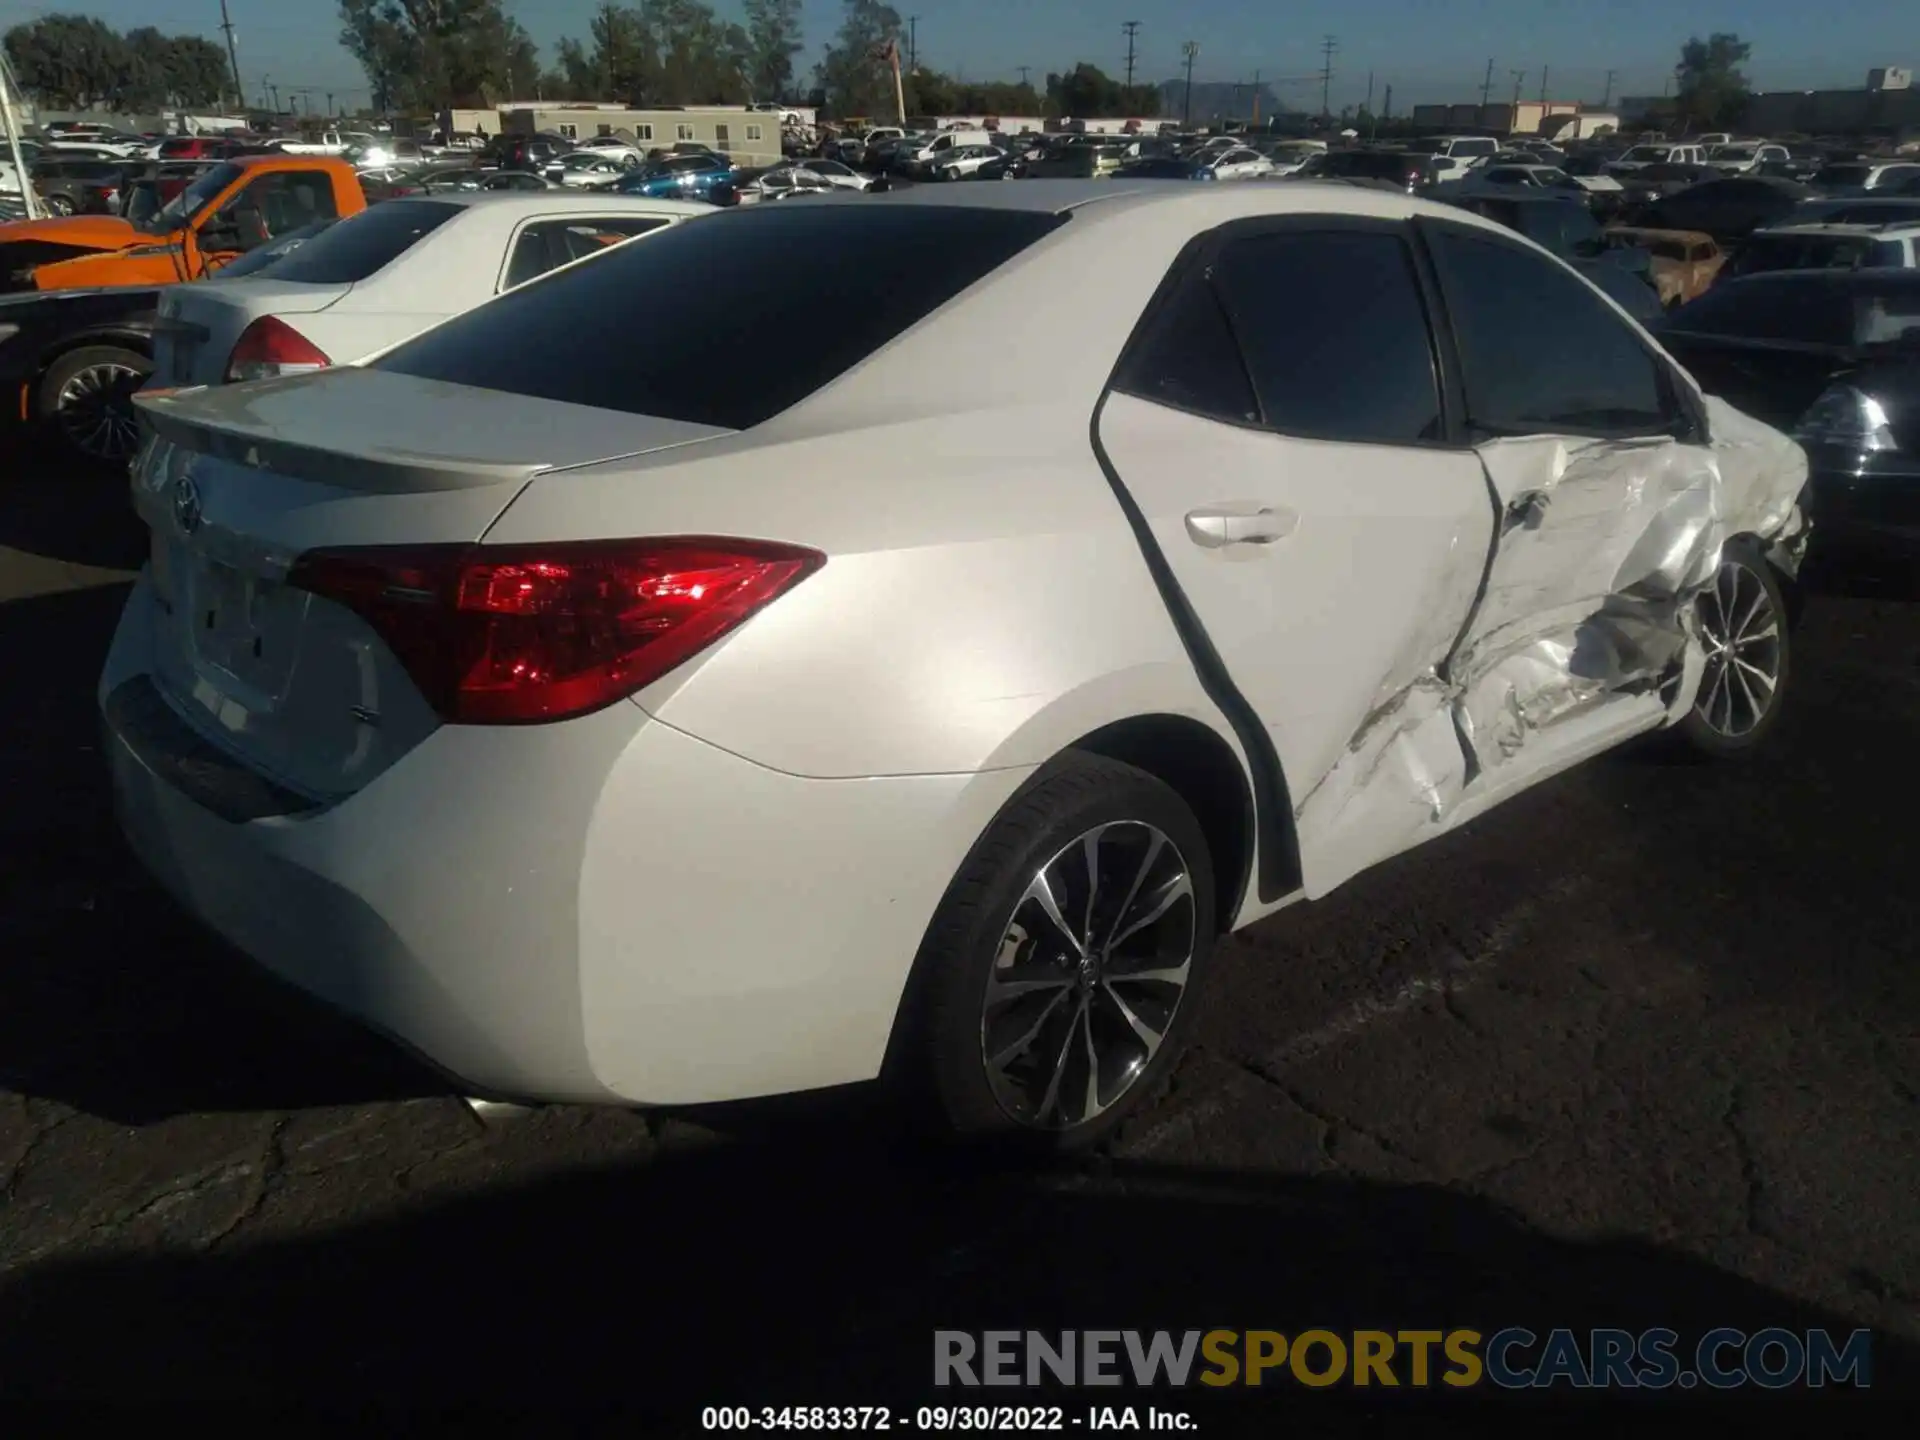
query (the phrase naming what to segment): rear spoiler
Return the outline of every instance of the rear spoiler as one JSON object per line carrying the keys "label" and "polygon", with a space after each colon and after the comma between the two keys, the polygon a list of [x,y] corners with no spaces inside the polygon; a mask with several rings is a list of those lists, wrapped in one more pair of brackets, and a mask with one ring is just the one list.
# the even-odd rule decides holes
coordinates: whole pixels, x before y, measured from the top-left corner
{"label": "rear spoiler", "polygon": [[229,416],[214,424],[191,415],[192,402],[205,395],[208,386],[140,390],[133,398],[155,434],[174,445],[247,467],[353,490],[396,493],[460,489],[515,482],[524,483],[553,463],[544,459],[498,461],[417,453],[359,443],[346,433],[322,446],[291,441],[273,427]]}

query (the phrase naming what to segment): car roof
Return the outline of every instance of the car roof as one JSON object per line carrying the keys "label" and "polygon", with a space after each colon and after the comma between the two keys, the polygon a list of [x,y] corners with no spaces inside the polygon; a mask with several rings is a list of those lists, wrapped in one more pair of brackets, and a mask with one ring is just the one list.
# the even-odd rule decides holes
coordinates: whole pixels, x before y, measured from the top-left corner
{"label": "car roof", "polygon": [[629,209],[651,213],[672,213],[703,216],[714,213],[715,207],[701,202],[639,196],[612,191],[582,193],[564,188],[537,190],[509,190],[396,197],[383,203],[391,205],[414,203],[441,204],[502,215],[596,213]]}
{"label": "car roof", "polygon": [[1860,222],[1808,222],[1789,225],[1766,227],[1755,231],[1754,235],[1823,236],[1869,238],[1901,238],[1901,231],[1920,235],[1920,221],[1906,220],[1879,224]]}

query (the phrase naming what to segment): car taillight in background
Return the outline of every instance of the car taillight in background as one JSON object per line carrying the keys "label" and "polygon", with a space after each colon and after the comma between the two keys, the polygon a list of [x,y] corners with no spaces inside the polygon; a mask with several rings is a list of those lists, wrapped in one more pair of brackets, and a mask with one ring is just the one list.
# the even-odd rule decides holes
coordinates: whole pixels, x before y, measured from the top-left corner
{"label": "car taillight in background", "polygon": [[328,356],[290,326],[273,316],[264,316],[250,325],[236,343],[229,357],[225,378],[227,384],[306,372],[331,366]]}
{"label": "car taillight in background", "polygon": [[773,542],[697,537],[508,546],[377,547],[310,552],[297,560],[287,582],[352,609],[378,632],[438,714],[452,723],[499,724],[553,721],[585,714],[630,696],[714,643],[825,563],[818,551]]}

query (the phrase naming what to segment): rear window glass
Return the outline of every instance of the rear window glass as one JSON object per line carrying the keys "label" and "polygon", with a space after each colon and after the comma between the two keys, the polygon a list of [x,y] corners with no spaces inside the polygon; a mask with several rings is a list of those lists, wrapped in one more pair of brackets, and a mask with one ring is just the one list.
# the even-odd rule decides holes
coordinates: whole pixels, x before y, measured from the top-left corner
{"label": "rear window glass", "polygon": [[1814,344],[1844,346],[1854,344],[1854,299],[1850,291],[1809,278],[1760,276],[1723,282],[1672,313],[1664,328],[1677,332],[1745,339],[1768,339]]}
{"label": "rear window glass", "polygon": [[374,368],[485,389],[732,429],[753,427],[812,394],[976,281],[1065,223],[1063,214],[926,204],[894,206],[811,200],[720,213],[693,221],[524,287],[423,334],[376,362]]}
{"label": "rear window glass", "polygon": [[1873,247],[1871,239],[1849,236],[1805,235],[1757,235],[1737,254],[1729,271],[1730,275],[1745,275],[1773,271],[1804,269],[1849,269],[1865,263]]}
{"label": "rear window glass", "polygon": [[461,207],[434,201],[402,199],[384,202],[337,223],[274,266],[274,279],[313,284],[350,284],[369,278],[429,233],[460,213]]}

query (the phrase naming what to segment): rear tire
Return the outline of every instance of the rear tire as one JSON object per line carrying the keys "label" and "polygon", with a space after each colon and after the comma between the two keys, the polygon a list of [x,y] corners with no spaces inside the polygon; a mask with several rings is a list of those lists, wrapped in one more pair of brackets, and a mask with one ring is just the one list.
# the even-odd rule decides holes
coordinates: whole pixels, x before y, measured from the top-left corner
{"label": "rear tire", "polygon": [[151,357],[129,348],[110,344],[79,347],[57,357],[39,382],[34,415],[70,457],[95,466],[125,465],[132,459],[140,443],[140,427],[131,398],[152,372]]}
{"label": "rear tire", "polygon": [[1191,809],[1171,788],[1143,770],[1090,754],[1069,751],[1009,804],[974,848],[942,901],[917,958],[901,1070],[936,1130],[946,1136],[1056,1152],[1095,1145],[1155,1091],[1181,1048],[1200,996],[1215,938],[1215,884],[1205,836]]}
{"label": "rear tire", "polygon": [[1791,676],[1790,605],[1776,572],[1757,545],[1745,539],[1728,542],[1714,582],[1696,603],[1701,636],[1708,649],[1707,664],[1693,708],[1675,730],[1695,753],[1711,759],[1742,759],[1763,748],[1778,723]]}

